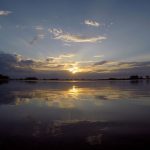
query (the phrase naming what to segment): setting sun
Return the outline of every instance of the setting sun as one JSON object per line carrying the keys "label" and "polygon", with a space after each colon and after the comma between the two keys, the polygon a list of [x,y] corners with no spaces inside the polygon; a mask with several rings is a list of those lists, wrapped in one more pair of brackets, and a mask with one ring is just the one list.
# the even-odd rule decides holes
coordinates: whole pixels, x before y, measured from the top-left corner
{"label": "setting sun", "polygon": [[74,67],[67,69],[73,74],[75,74],[80,71],[78,67],[74,66]]}

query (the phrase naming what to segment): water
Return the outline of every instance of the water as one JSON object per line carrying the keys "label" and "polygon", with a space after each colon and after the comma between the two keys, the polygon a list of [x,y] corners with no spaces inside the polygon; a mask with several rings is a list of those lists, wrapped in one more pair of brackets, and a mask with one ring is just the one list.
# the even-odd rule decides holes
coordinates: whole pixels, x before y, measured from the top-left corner
{"label": "water", "polygon": [[135,148],[146,148],[150,142],[150,82],[145,80],[145,81],[88,81],[78,82],[74,81],[70,82],[60,81],[59,82],[55,81],[51,82],[47,81],[27,82],[23,81],[13,81],[6,83],[0,83],[0,149],[75,149],[79,148],[94,149],[110,149],[114,148],[118,149]]}

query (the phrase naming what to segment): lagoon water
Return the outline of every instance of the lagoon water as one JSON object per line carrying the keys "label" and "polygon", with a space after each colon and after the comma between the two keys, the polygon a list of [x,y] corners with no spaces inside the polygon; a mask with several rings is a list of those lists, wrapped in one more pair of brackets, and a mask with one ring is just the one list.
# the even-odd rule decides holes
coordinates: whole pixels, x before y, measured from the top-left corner
{"label": "lagoon water", "polygon": [[150,140],[150,81],[143,80],[145,81],[72,81],[32,81],[28,82],[22,81],[13,81],[0,83],[0,149],[69,149],[77,149],[81,148],[92,149],[110,149],[114,148],[118,149],[135,148],[145,148],[149,146]]}

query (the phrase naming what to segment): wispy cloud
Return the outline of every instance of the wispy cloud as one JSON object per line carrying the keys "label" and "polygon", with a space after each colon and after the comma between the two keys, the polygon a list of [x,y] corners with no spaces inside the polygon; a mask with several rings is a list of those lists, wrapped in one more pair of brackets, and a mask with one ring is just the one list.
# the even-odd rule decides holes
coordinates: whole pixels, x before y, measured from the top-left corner
{"label": "wispy cloud", "polygon": [[38,34],[34,37],[33,38],[29,43],[31,45],[35,44],[38,40],[43,39],[44,39],[45,35],[43,34]]}
{"label": "wispy cloud", "polygon": [[44,30],[45,29],[41,26],[34,26],[35,30],[40,31]]}
{"label": "wispy cloud", "polygon": [[92,57],[96,58],[103,58],[105,56],[103,55],[96,55]]}
{"label": "wispy cloud", "polygon": [[85,20],[84,23],[89,26],[99,27],[100,25],[100,23],[92,20]]}
{"label": "wispy cloud", "polygon": [[69,43],[64,43],[64,46],[70,47],[72,45]]}
{"label": "wispy cloud", "polygon": [[13,12],[9,11],[0,10],[0,16],[6,16],[12,13]]}
{"label": "wispy cloud", "polygon": [[[132,70],[134,70],[138,71],[138,69],[137,68],[142,66],[143,67],[148,67],[147,64],[147,63],[142,64],[144,63],[142,62],[126,62],[112,61],[108,61],[104,60],[104,61],[97,62],[93,64],[93,67],[96,72],[102,73],[106,73],[121,72],[125,70],[127,71]],[[150,63],[149,61],[148,64]]]}
{"label": "wispy cloud", "polygon": [[97,66],[98,64],[98,66],[103,65],[108,63],[108,61],[104,61],[106,60],[103,61],[97,62],[93,65]]}
{"label": "wispy cloud", "polygon": [[33,38],[29,43],[31,45],[35,44],[38,40],[43,39],[45,38],[44,27],[40,26],[33,26],[33,27],[36,31],[37,32],[35,36]]}
{"label": "wispy cloud", "polygon": [[[49,60],[57,63],[64,60],[64,58],[66,62],[70,60],[68,59],[75,57],[75,54],[64,54],[60,55],[56,57],[50,57],[45,60],[49,61]],[[67,61],[66,59],[67,57]]]}
{"label": "wispy cloud", "polygon": [[75,54],[63,54],[58,57],[65,58],[71,58],[75,56]]}
{"label": "wispy cloud", "polygon": [[101,35],[94,37],[90,37],[79,35],[72,34],[64,32],[60,29],[56,29],[54,28],[52,29],[48,29],[49,32],[53,34],[54,38],[55,39],[60,40],[66,42],[82,43],[92,43],[101,42],[103,40],[108,39],[104,36],[99,36]]}

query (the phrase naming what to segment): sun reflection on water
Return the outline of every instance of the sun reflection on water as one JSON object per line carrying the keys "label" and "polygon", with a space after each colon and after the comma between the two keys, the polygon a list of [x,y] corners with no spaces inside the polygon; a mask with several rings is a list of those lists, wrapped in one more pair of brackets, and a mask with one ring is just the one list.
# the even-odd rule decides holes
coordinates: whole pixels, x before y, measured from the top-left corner
{"label": "sun reflection on water", "polygon": [[68,89],[68,94],[76,96],[78,96],[81,90],[76,86],[74,84],[71,89],[70,87],[69,91]]}
{"label": "sun reflection on water", "polygon": [[34,88],[30,90],[26,89],[22,91],[16,90],[18,91],[12,91],[9,95],[10,97],[14,99],[14,104],[17,105],[27,105],[33,103],[39,105],[52,107],[67,108],[74,108],[82,106],[85,106],[86,103],[91,103],[91,105],[99,106],[106,102],[107,101],[117,100],[128,99],[136,99],[136,100],[142,96],[143,98],[142,92],[137,94],[136,90],[125,90],[117,87],[107,86],[92,87],[82,86],[81,86],[77,82],[69,84],[68,82],[69,86],[61,88],[54,88],[44,87]]}

